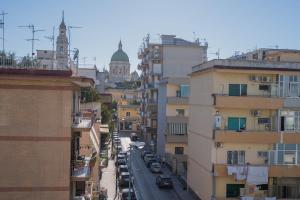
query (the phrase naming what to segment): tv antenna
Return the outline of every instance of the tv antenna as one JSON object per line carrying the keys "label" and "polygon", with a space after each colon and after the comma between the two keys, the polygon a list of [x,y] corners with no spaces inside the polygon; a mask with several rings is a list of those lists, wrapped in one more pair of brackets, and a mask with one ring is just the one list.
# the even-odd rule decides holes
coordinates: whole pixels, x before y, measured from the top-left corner
{"label": "tv antenna", "polygon": [[75,29],[84,28],[80,26],[68,26],[67,29],[68,27],[68,31],[69,45],[69,56],[72,56],[70,55],[71,51],[71,29]]}
{"label": "tv antenna", "polygon": [[209,53],[215,55],[216,55],[219,60],[220,58],[220,49],[218,47],[218,51],[213,53]]}
{"label": "tv antenna", "polygon": [[46,30],[40,29],[35,29],[35,26],[31,24],[30,24],[26,26],[19,26],[17,27],[24,28],[29,28],[31,30],[32,34],[32,38],[30,39],[26,39],[27,41],[31,41],[32,45],[31,54],[32,58],[34,55],[34,41],[36,41],[40,40],[35,38],[35,33],[37,32],[41,32]]}
{"label": "tv antenna", "polygon": [[0,26],[2,29],[2,38],[1,36],[2,40],[2,50],[3,54],[5,50],[5,36],[4,34],[5,30],[4,32],[5,28],[4,26],[5,22],[5,15],[9,14],[7,12],[6,14],[3,10],[0,14],[2,16],[2,20],[0,20]]}
{"label": "tv antenna", "polygon": [[52,51],[54,52],[55,45],[54,47],[55,43],[54,44],[55,39],[54,32],[55,32],[55,28],[53,25],[52,34],[53,35],[47,36],[43,36],[50,41],[52,45]]}

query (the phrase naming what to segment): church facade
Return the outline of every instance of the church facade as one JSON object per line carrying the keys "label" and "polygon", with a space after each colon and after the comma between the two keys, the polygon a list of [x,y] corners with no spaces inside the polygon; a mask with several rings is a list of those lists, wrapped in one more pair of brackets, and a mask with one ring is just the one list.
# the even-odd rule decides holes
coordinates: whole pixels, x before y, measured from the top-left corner
{"label": "church facade", "polygon": [[130,81],[131,78],[130,73],[130,65],[128,55],[123,51],[122,46],[122,42],[120,41],[119,43],[118,50],[112,55],[111,60],[109,66],[109,82],[113,83],[118,82]]}

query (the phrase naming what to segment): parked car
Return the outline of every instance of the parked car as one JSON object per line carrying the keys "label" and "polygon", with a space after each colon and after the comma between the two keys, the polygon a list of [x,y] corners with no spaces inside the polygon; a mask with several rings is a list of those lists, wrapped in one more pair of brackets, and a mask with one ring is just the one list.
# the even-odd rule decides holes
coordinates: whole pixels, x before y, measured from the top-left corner
{"label": "parked car", "polygon": [[154,155],[152,154],[147,154],[144,156],[144,160],[146,164],[149,160],[154,159]]}
{"label": "parked car", "polygon": [[154,173],[161,173],[161,167],[160,163],[156,162],[152,162],[154,163],[151,163],[150,168],[151,172]]}
{"label": "parked car", "polygon": [[125,165],[126,165],[126,160],[124,159],[117,159],[115,163],[116,166]]}
{"label": "parked car", "polygon": [[141,158],[144,159],[144,156],[147,154],[152,154],[152,152],[150,151],[143,150],[141,153]]}
{"label": "parked car", "polygon": [[173,183],[171,177],[166,175],[159,175],[156,179],[156,183],[159,188],[173,188]]}
{"label": "parked car", "polygon": [[158,160],[156,159],[151,159],[146,162],[145,163],[148,168],[150,167],[152,163],[158,163]]}
{"label": "parked car", "polygon": [[125,159],[126,161],[126,156],[122,154],[118,154],[117,157],[117,159]]}
{"label": "parked car", "polygon": [[[129,189],[127,188],[123,189],[120,191],[120,199],[123,200],[128,200],[129,196]],[[136,197],[135,192],[133,188],[131,188],[130,191],[131,197],[130,195],[131,199],[132,200],[136,200]]]}
{"label": "parked car", "polygon": [[133,181],[133,177],[131,177],[131,179],[130,181],[130,175],[129,172],[121,172],[119,176],[119,187],[127,187],[129,186],[129,182],[131,181],[131,183],[132,185]]}
{"label": "parked car", "polygon": [[117,171],[117,175],[119,175],[123,172],[130,172],[128,170],[128,166],[126,165],[119,165]]}
{"label": "parked car", "polygon": [[131,133],[131,136],[130,137],[131,141],[137,141],[138,139],[137,134],[135,133]]}

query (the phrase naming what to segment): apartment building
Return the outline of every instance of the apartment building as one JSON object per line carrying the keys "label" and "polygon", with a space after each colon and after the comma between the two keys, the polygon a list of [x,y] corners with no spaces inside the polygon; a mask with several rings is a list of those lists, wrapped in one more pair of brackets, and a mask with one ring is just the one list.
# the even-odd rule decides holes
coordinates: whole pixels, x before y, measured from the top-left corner
{"label": "apartment building", "polygon": [[202,44],[197,40],[192,42],[178,38],[174,35],[161,35],[159,42],[152,42],[148,34],[138,54],[138,58],[141,59],[141,63],[138,65],[138,69],[141,70],[141,79],[142,81],[140,90],[142,94],[141,115],[142,119],[141,124],[141,129],[142,135],[147,145],[150,145],[152,149],[156,151],[157,133],[157,123],[158,95],[159,81],[166,77],[184,77],[191,72],[191,67],[203,62],[207,60],[207,43]]}
{"label": "apartment building", "polygon": [[118,102],[118,107],[117,111],[118,115],[118,126],[120,131],[131,131],[135,132],[139,130],[140,128],[140,118],[139,111],[140,105],[138,102],[130,100],[122,99],[121,98]]}
{"label": "apartment building", "polygon": [[68,69],[45,69],[41,66],[32,62],[20,63],[2,61],[0,65],[0,149],[2,161],[0,175],[0,199],[6,200],[15,199],[56,199],[67,200],[85,197],[90,200],[97,189],[98,170],[96,165],[99,148],[99,131],[95,126],[93,118],[95,114],[87,111],[80,112],[80,102],[79,98],[80,88],[93,86],[93,80],[86,78],[72,76],[72,71]]}
{"label": "apartment building", "polygon": [[300,189],[300,161],[299,157],[300,137],[299,115],[300,107],[300,63],[259,60],[233,59],[213,60],[194,67],[191,76],[191,86],[188,149],[188,185],[200,199],[237,199],[241,196],[252,196],[262,199],[266,197],[275,197],[279,199],[299,199]]}
{"label": "apartment building", "polygon": [[172,78],[165,78],[161,79],[158,92],[159,93],[158,100],[158,124],[157,153],[161,156],[165,156],[167,164],[171,167],[173,172],[182,175],[186,174],[187,150],[187,134],[188,126],[189,106],[190,84],[189,78],[174,77]]}

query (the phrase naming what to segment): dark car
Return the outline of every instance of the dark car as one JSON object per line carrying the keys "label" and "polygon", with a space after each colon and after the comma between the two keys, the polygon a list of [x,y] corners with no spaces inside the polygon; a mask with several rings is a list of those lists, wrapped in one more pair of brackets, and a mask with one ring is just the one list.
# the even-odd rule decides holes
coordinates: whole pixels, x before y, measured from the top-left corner
{"label": "dark car", "polygon": [[159,188],[173,188],[173,183],[171,177],[166,175],[159,175],[156,179],[156,183]]}
{"label": "dark car", "polygon": [[130,172],[128,170],[128,166],[126,165],[119,165],[117,171],[117,175],[121,174],[123,172]]}
{"label": "dark car", "polygon": [[[128,187],[129,185],[130,180],[130,176],[129,172],[122,172],[121,174],[120,172],[119,179],[119,187]],[[133,179],[131,176],[131,184],[133,183]]]}
{"label": "dark car", "polygon": [[147,154],[152,154],[152,152],[150,151],[142,151],[141,156],[142,159],[144,159],[144,156]]}
{"label": "dark car", "polygon": [[[120,193],[120,199],[123,200],[128,200],[129,198],[129,190],[127,187],[126,189],[122,189]],[[130,189],[130,194],[131,200],[136,200],[136,196],[134,190],[135,189]]]}
{"label": "dark car", "polygon": [[158,160],[154,158],[155,159],[151,159],[146,162],[145,163],[148,168],[150,167],[152,163],[158,162]]}
{"label": "dark car", "polygon": [[117,159],[126,159],[126,156],[123,154],[118,154],[117,157]]}
{"label": "dark car", "polygon": [[131,141],[137,141],[138,139],[137,134],[135,133],[131,133],[131,136],[130,137]]}
{"label": "dark car", "polygon": [[115,163],[116,166],[125,165],[126,165],[126,160],[124,159],[117,159],[117,161]]}

